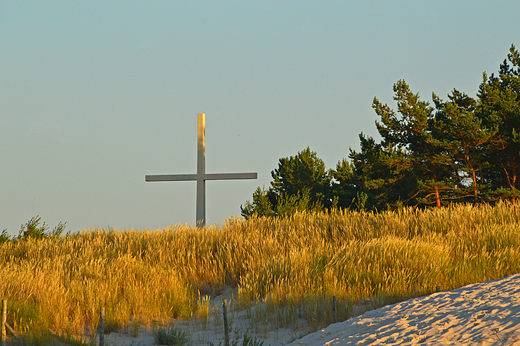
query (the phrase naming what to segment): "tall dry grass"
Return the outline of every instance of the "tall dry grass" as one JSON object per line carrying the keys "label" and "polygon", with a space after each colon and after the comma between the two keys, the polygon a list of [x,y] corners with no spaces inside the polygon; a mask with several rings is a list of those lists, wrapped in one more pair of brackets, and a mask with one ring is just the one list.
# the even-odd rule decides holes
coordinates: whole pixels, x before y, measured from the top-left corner
{"label": "tall dry grass", "polygon": [[99,308],[105,305],[108,325],[121,325],[132,320],[147,323],[204,314],[208,304],[200,295],[216,291],[224,284],[238,287],[237,305],[246,309],[259,300],[266,302],[266,314],[279,316],[282,324],[287,311],[305,312],[323,323],[330,322],[330,315],[325,316],[315,308],[317,302],[336,296],[340,302],[354,302],[365,300],[391,302],[433,292],[437,286],[447,289],[506,276],[520,271],[520,205],[502,203],[494,207],[462,205],[419,211],[405,209],[376,214],[363,212],[335,211],[329,214],[298,213],[284,219],[256,218],[248,220],[230,219],[221,227],[210,227],[203,230],[182,226],[152,231],[91,229],[64,237],[6,243],[0,246],[0,298],[9,300],[9,320],[18,331],[45,329],[60,333],[82,333],[96,328]]}

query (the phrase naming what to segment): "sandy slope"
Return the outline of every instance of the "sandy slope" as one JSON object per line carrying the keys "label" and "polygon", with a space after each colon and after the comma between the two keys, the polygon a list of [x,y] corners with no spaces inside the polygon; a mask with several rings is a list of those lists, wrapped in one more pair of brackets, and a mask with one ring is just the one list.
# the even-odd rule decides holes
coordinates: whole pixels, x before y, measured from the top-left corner
{"label": "sandy slope", "polygon": [[341,323],[334,324],[318,332],[309,335],[289,345],[410,345],[520,345],[520,273],[505,278],[467,286],[451,291],[437,293],[424,297],[413,299],[367,312],[361,316],[353,318]]}
{"label": "sandy slope", "polygon": [[[255,336],[264,341],[264,346],[271,345],[313,346],[324,345],[511,345],[520,345],[520,273],[505,278],[467,286],[451,291],[435,293],[428,296],[412,299],[367,312],[362,315],[343,322],[334,324],[322,330],[294,341],[302,331],[298,331],[282,329],[273,331],[257,331]],[[179,328],[185,329],[190,335],[190,345],[206,345],[223,343],[224,338],[222,321],[212,320],[205,327],[199,322],[185,321],[178,324]],[[106,337],[107,344],[117,346],[122,345],[147,346],[155,344],[150,330],[141,329],[137,338],[124,333],[112,333]],[[242,340],[243,334],[251,328],[245,312],[236,312],[232,319],[233,326],[231,336],[232,340]],[[230,299],[232,291],[228,290],[212,301],[215,306],[221,305],[223,299]]]}

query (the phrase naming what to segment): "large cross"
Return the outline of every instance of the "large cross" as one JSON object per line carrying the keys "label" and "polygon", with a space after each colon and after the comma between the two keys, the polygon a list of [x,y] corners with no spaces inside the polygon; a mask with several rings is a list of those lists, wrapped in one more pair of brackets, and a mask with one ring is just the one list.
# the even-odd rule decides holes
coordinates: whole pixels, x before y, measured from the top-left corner
{"label": "large cross", "polygon": [[196,221],[198,227],[205,227],[205,180],[221,180],[244,179],[257,179],[257,173],[228,173],[206,174],[205,171],[205,114],[203,113],[198,114],[198,145],[197,168],[197,174],[186,174],[164,175],[145,175],[145,182],[176,181],[197,181]]}

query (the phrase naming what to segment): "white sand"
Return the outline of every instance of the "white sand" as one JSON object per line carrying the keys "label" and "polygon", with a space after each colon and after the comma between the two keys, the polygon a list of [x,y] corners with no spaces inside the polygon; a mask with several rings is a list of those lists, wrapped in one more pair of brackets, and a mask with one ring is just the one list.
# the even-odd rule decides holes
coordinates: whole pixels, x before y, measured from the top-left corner
{"label": "white sand", "polygon": [[[322,330],[292,342],[291,346],[346,345],[515,345],[520,345],[520,273],[501,279],[467,286],[451,291],[435,293],[428,296],[412,299],[367,312],[362,315],[340,323],[333,324]],[[198,322],[182,322],[177,325],[189,332],[190,338],[189,345],[207,345],[211,342],[215,345],[224,344],[223,323],[212,319],[205,328]],[[305,331],[280,329],[273,331],[256,331],[253,335],[264,342],[264,346],[287,345]],[[122,345],[147,346],[155,344],[150,330],[141,329],[137,338],[124,333],[112,333],[105,338],[109,345]],[[241,340],[244,334],[250,327],[246,312],[242,311],[234,314],[231,340]],[[221,306],[222,300],[232,298],[229,290],[212,301],[215,306]]]}
{"label": "white sand", "polygon": [[374,310],[341,323],[334,324],[318,332],[309,335],[289,345],[415,345],[520,345],[520,273],[505,278],[467,286],[451,291],[435,293],[428,296],[413,299]]}

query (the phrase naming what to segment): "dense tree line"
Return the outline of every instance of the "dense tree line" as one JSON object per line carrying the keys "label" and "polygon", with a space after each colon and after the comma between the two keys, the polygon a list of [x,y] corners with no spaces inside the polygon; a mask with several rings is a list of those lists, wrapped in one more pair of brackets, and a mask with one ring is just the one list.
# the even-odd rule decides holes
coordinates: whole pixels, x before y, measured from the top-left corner
{"label": "dense tree line", "polygon": [[393,87],[397,109],[393,109],[374,98],[372,106],[379,118],[375,125],[381,137],[380,143],[370,136],[360,134],[360,152],[350,149],[349,160],[344,159],[338,162],[335,169],[327,170],[323,161],[308,148],[291,157],[279,159],[278,168],[271,172],[273,180],[268,188],[258,188],[254,191],[252,202],[248,201],[241,207],[242,215],[246,218],[254,214],[263,215],[282,215],[298,210],[322,210],[335,207],[370,210],[381,210],[403,206],[423,207],[431,205],[439,207],[451,202],[493,203],[501,199],[516,201],[520,194],[520,54],[513,44],[497,74],[484,74],[475,99],[455,89],[443,100],[436,95],[432,95],[433,103],[421,100],[418,94],[413,92],[404,80],[399,80]]}

